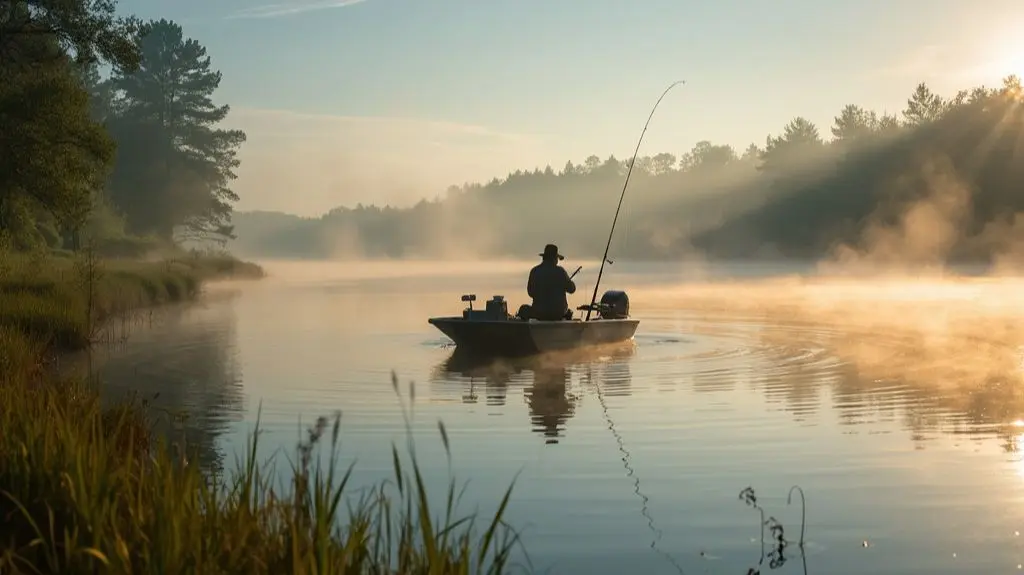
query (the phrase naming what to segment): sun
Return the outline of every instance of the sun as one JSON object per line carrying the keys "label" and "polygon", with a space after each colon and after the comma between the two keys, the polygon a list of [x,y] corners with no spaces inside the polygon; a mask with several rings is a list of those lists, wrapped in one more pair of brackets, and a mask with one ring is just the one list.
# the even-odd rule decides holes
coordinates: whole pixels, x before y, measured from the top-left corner
{"label": "sun", "polygon": [[1015,75],[1019,77],[1024,77],[1024,39],[1017,33],[1013,33],[1005,42],[999,58],[1002,62],[1002,76]]}
{"label": "sun", "polygon": [[1013,26],[1004,33],[990,36],[982,50],[982,54],[986,54],[973,66],[973,76],[988,82],[998,82],[1007,77],[1013,75],[1024,79],[1024,39],[1019,32],[1021,26]]}
{"label": "sun", "polygon": [[1015,75],[1018,77],[1024,77],[1024,42],[1018,42],[1014,48],[1009,55],[1007,63],[1007,75]]}

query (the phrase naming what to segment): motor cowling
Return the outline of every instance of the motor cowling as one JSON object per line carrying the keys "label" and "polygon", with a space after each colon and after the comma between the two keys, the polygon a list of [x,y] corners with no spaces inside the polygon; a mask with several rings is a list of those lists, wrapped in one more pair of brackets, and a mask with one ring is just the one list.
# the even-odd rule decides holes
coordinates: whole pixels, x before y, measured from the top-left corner
{"label": "motor cowling", "polygon": [[605,319],[625,319],[629,317],[629,300],[628,296],[624,291],[618,290],[607,290],[602,296],[600,302],[601,306],[601,317]]}

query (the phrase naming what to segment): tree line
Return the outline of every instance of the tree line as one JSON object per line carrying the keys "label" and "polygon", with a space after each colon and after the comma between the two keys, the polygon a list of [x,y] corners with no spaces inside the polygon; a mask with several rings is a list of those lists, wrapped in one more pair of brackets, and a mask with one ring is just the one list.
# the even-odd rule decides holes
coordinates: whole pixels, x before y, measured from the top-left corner
{"label": "tree line", "polygon": [[238,198],[231,188],[238,165],[237,150],[245,140],[244,132],[218,128],[230,107],[213,103],[221,79],[203,45],[184,36],[181,26],[166,19],[143,21],[133,16],[118,16],[114,0],[1,0],[0,5],[0,167],[0,234],[17,249],[77,249],[88,239],[111,254],[139,255],[153,248],[188,239],[224,243],[234,236],[230,216]]}
{"label": "tree line", "polygon": [[[980,233],[986,222],[1007,217],[1020,208],[1019,175],[1024,153],[1020,78],[1008,76],[998,88],[976,87],[944,98],[924,83],[917,84],[900,114],[883,114],[852,104],[841,108],[827,134],[805,117],[794,118],[760,145],[753,143],[740,152],[730,146],[702,140],[682,155],[663,153],[637,158],[614,250],[618,255],[648,259],[678,257],[695,251],[728,258],[785,257],[820,257],[836,247],[861,242],[867,226],[881,222],[895,225],[909,203],[936,191],[938,184],[926,171],[939,163],[969,191],[974,210],[962,224],[969,235]],[[337,208],[319,218],[302,218],[275,213],[237,213],[239,248],[255,254],[284,257],[385,257],[485,255],[522,257],[552,240],[573,256],[600,256],[629,160],[592,155],[580,163],[518,171],[490,181],[449,187],[445,196],[406,208],[361,205]]]}

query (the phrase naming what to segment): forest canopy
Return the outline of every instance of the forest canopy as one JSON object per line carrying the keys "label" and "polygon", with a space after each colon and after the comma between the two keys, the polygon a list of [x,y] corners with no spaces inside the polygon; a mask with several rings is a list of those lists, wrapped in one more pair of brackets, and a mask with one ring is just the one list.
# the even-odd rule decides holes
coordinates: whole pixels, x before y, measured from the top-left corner
{"label": "forest canopy", "polygon": [[[213,242],[258,257],[347,258],[408,258],[523,257],[552,241],[573,257],[595,257],[601,252],[627,163],[622,158],[591,156],[579,162],[517,171],[489,182],[451,186],[443,196],[405,208],[371,206],[339,207],[316,219],[271,212],[235,213],[238,195],[233,188],[245,133],[221,127],[231,108],[215,98],[222,78],[206,49],[174,22],[117,15],[114,0],[0,0],[0,163],[0,240],[19,249],[77,249],[88,239],[110,255],[136,256],[185,241]],[[695,254],[718,258],[820,257],[903,259],[926,262],[1015,257],[1022,200],[1024,113],[1020,78],[1009,76],[997,87],[978,87],[943,96],[921,83],[912,91],[901,114],[882,114],[851,103],[840,109],[827,130],[800,116],[742,150],[703,140],[684,153],[668,151],[638,158],[613,253],[636,259],[682,258]]]}
{"label": "forest canopy", "polygon": [[[990,260],[1009,249],[1016,214],[1023,206],[1021,171],[1024,167],[1024,111],[1019,77],[1009,76],[996,88],[978,87],[943,97],[921,82],[909,96],[901,115],[881,114],[854,104],[843,106],[826,132],[804,117],[795,117],[761,144],[752,143],[740,152],[730,146],[702,140],[684,154],[665,152],[637,159],[612,253],[637,259],[679,258],[694,255],[734,259],[846,257],[885,249],[890,256],[920,260]],[[444,197],[405,208],[370,206],[340,207],[316,219],[271,212],[237,213],[238,249],[263,256],[316,258],[483,257],[526,257],[550,240],[574,257],[600,257],[628,163],[623,159],[593,155],[579,163],[517,171],[492,181],[450,187]]]}

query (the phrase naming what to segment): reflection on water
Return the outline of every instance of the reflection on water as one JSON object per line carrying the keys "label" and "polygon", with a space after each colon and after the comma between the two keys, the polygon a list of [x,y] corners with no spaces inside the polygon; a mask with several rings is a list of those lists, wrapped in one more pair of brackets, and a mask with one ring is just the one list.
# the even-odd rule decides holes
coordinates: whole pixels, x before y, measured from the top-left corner
{"label": "reflection on water", "polygon": [[[348,455],[358,460],[353,481],[367,483],[390,473],[390,443],[401,440],[404,426],[390,385],[389,371],[428,385],[417,387],[415,433],[436,436],[436,419],[446,422],[458,477],[473,482],[467,496],[483,505],[497,499],[519,471],[508,520],[521,527],[535,567],[557,573],[743,573],[761,560],[759,517],[736,498],[742,488],[753,485],[766,514],[782,521],[791,540],[799,532],[800,506],[785,504],[790,487],[798,483],[808,495],[806,558],[812,573],[954,573],[1016,570],[1024,561],[1024,466],[1017,450],[1024,427],[1024,377],[1020,368],[1024,331],[1024,304],[1013,282],[853,283],[800,281],[674,285],[671,271],[633,278],[627,270],[606,274],[607,286],[629,286],[634,313],[642,322],[632,345],[512,360],[469,356],[449,348],[425,318],[459,310],[461,292],[505,294],[517,304],[524,275],[492,277],[470,266],[455,277],[375,272],[368,280],[353,272],[273,278],[192,307],[169,311],[153,328],[138,331],[125,347],[94,359],[110,394],[160,392],[159,405],[190,413],[184,430],[208,466],[241,449],[262,401],[263,455],[294,445],[302,422],[341,408]],[[444,482],[448,469],[442,450],[418,439],[425,475]],[[802,572],[792,546],[776,572]],[[585,271],[578,282],[581,294],[589,293]]]}
{"label": "reflection on water", "polygon": [[523,358],[505,358],[478,354],[455,349],[433,373],[432,383],[439,389],[451,384],[463,384],[465,390],[461,399],[466,403],[476,403],[479,399],[477,388],[482,384],[488,406],[504,406],[510,385],[522,387],[534,431],[544,435],[547,444],[556,444],[566,431],[566,425],[583,396],[582,390],[573,390],[570,374],[576,369],[586,374],[586,379],[592,381],[594,369],[600,369],[606,373],[602,379],[605,395],[629,395],[630,376],[628,361],[635,353],[635,343],[631,342],[572,351],[558,352]]}
{"label": "reflection on water", "polygon": [[79,358],[71,369],[87,369],[103,382],[103,399],[107,402],[133,398],[146,401],[150,405],[156,428],[177,444],[186,446],[190,460],[196,460],[206,470],[221,469],[223,450],[217,439],[233,424],[243,418],[242,368],[238,360],[232,294],[220,294],[205,305],[175,306],[160,310],[152,316],[154,325],[134,331],[128,344],[109,348],[101,347]]}

